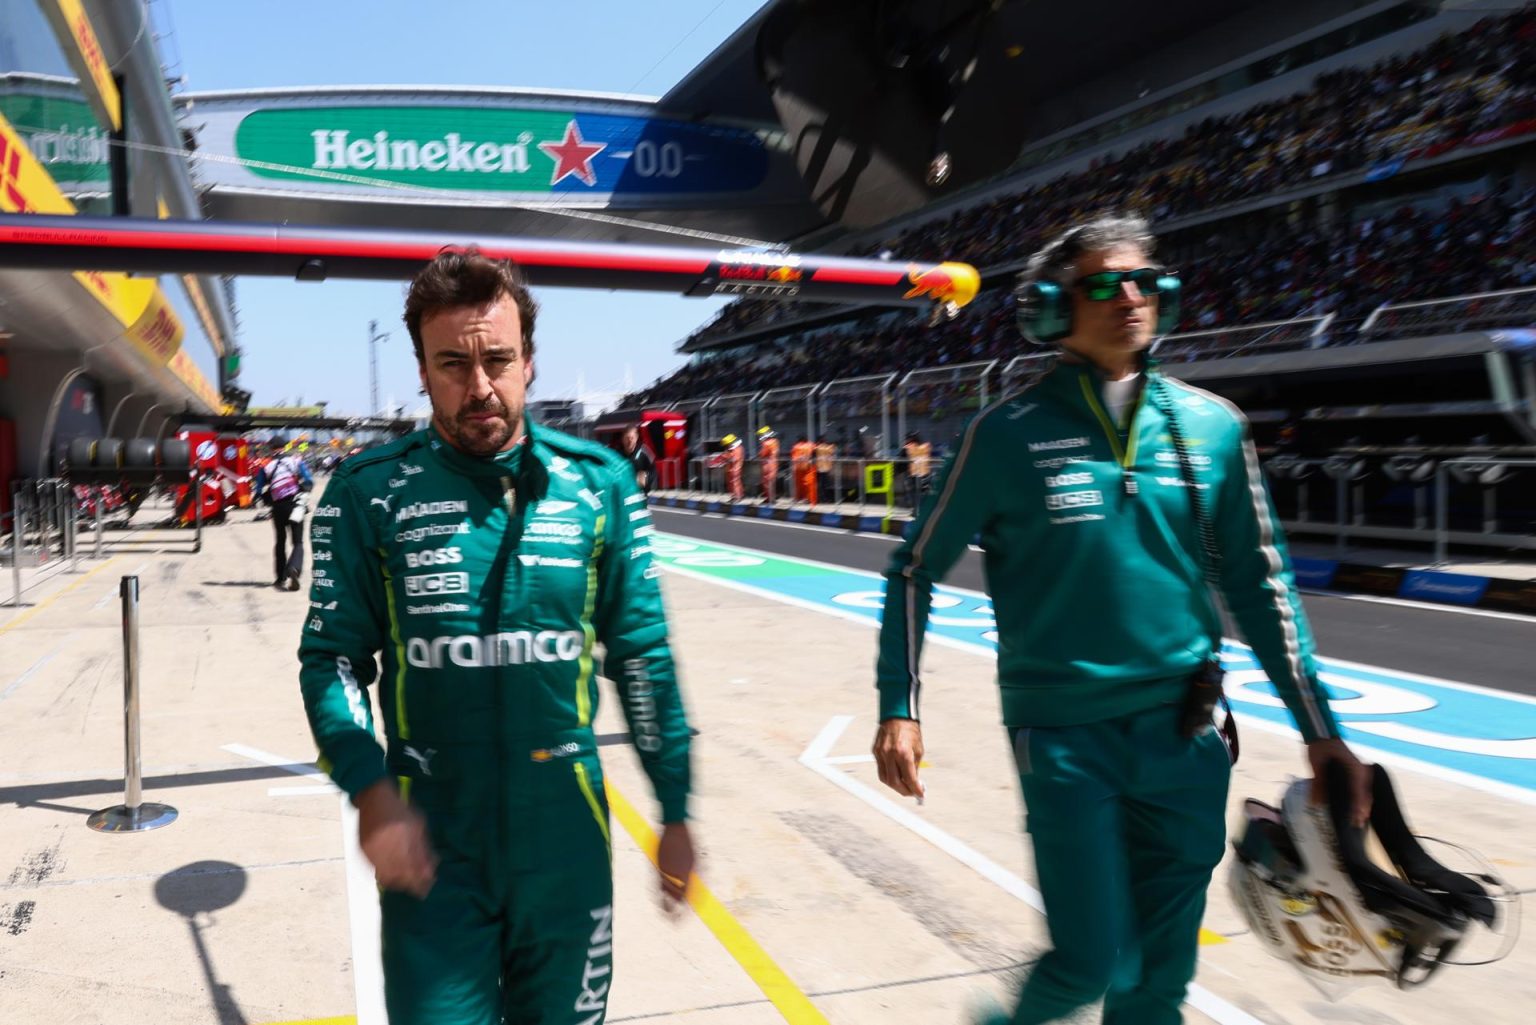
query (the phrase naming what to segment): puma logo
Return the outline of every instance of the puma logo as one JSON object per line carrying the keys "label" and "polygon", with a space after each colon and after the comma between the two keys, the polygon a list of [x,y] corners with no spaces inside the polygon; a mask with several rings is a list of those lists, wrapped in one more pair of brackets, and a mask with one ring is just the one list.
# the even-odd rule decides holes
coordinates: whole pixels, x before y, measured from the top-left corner
{"label": "puma logo", "polygon": [[424,776],[431,776],[430,761],[437,753],[435,749],[428,749],[423,753],[409,745],[405,745],[404,750],[405,754],[417,762]]}
{"label": "puma logo", "polygon": [[383,506],[387,515],[391,510],[391,504],[395,496],[393,493],[383,498],[379,498],[375,497],[370,499],[370,504],[377,504]]}

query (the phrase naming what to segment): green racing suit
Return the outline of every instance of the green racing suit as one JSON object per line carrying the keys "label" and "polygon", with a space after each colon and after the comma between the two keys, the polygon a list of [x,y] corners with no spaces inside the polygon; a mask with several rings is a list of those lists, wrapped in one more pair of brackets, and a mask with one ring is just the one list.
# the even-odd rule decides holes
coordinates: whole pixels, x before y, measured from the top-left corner
{"label": "green racing suit", "polygon": [[1224,852],[1229,753],[1219,732],[1206,729],[1190,740],[1179,734],[1180,706],[1192,674],[1209,658],[1222,624],[1205,586],[1200,534],[1168,419],[1176,415],[1221,558],[1218,590],[1306,741],[1340,736],[1319,675],[1284,543],[1243,415],[1223,399],[1164,377],[1149,360],[1142,389],[1118,424],[1106,412],[1101,377],[1091,366],[1061,360],[1035,383],[982,411],[972,421],[888,568],[877,672],[880,718],[920,718],[920,658],[934,586],[978,536],[995,615],[1002,714],[1016,761],[1053,948],[1032,970],[1011,1023],[1025,1025],[1061,1020],[1102,997],[1105,1025],[1174,1025],[1198,956],[1197,939],[1209,878]]}
{"label": "green racing suit", "polygon": [[[322,767],[350,798],[387,779],[424,815],[439,863],[435,885],[425,900],[392,890],[381,893],[386,1001],[391,1023],[598,1025],[604,1018],[611,975],[612,889],[608,810],[592,722],[599,701],[594,645],[604,645],[603,673],[617,684],[632,740],[669,824],[687,818],[689,739],[648,538],[654,528],[628,463],[602,446],[530,424],[523,444],[491,458],[473,458],[446,444],[431,428],[349,459],[337,469],[312,517],[313,583],[300,649],[302,694]],[[367,688],[375,683],[386,746],[377,742]]]}

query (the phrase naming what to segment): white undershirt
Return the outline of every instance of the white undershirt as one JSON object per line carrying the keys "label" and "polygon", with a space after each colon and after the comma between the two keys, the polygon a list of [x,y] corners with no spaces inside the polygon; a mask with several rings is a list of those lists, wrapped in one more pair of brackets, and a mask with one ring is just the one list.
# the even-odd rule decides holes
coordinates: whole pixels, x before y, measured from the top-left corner
{"label": "white undershirt", "polygon": [[1134,397],[1140,373],[1130,375],[1120,380],[1111,381],[1105,380],[1103,387],[1103,396],[1113,422],[1118,425],[1123,424],[1125,410]]}

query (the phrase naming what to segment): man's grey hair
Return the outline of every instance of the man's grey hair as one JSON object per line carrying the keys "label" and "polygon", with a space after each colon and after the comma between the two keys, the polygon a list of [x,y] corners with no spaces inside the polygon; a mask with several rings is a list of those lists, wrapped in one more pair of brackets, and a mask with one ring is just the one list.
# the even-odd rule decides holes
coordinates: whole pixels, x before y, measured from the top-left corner
{"label": "man's grey hair", "polygon": [[1051,281],[1066,287],[1073,281],[1077,262],[1083,254],[1130,244],[1140,248],[1151,258],[1155,245],[1155,239],[1146,218],[1135,214],[1105,214],[1070,228],[1034,254],[1019,278],[1019,287],[1041,280]]}

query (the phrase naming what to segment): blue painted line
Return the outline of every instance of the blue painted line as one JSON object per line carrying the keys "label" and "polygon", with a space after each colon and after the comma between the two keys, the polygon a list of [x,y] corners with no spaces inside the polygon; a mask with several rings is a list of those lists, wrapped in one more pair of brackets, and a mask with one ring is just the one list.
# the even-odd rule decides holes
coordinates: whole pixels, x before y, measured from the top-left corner
{"label": "blue painted line", "polygon": [[[1320,671],[1336,715],[1352,742],[1536,793],[1536,700],[1448,681],[1436,681],[1393,670],[1319,658]],[[660,533],[655,546],[658,561],[804,606],[878,625],[885,584],[880,575]],[[941,585],[935,589],[928,634],[985,654],[997,650],[992,602],[985,595]],[[1227,692],[1240,714],[1294,728],[1294,723],[1246,645],[1229,642],[1222,651],[1229,672]]]}

